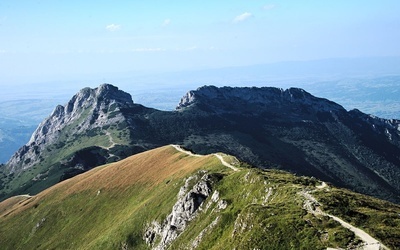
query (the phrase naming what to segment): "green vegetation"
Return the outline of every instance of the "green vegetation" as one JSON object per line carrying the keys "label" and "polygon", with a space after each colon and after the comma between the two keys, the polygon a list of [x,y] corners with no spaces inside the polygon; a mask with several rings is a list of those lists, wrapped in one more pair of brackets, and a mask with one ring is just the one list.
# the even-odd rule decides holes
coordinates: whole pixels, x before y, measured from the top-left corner
{"label": "green vegetation", "polygon": [[[101,128],[91,129],[84,133],[77,133],[73,131],[82,120],[78,120],[62,130],[57,144],[47,146],[47,148],[41,151],[40,161],[28,170],[18,173],[12,178],[7,178],[5,173],[0,175],[0,183],[5,187],[0,191],[7,196],[26,193],[35,194],[59,182],[61,177],[70,170],[65,166],[68,161],[82,150],[90,150],[94,146],[98,147],[99,155],[92,155],[91,160],[95,160],[102,157],[101,148],[107,149],[113,145],[112,142],[118,147],[113,152],[122,153],[117,156],[127,156],[132,154],[122,147],[129,145],[129,141],[130,133],[128,128],[123,129],[114,125]],[[99,161],[100,164],[92,166],[93,167],[103,164],[108,160]],[[110,162],[119,159],[110,158]],[[6,169],[0,168],[0,172]],[[30,159],[25,160],[30,162]],[[69,166],[73,168],[76,166]]]}
{"label": "green vegetation", "polygon": [[[226,167],[214,156],[192,157],[167,146],[130,157],[119,162],[99,167],[54,186],[31,198],[25,197],[14,197],[0,203],[0,245],[5,249],[150,249],[143,239],[145,230],[154,220],[161,224],[170,213],[177,199],[177,194],[189,176],[197,175],[201,178],[202,170],[217,177],[213,183],[212,189],[220,194],[218,200],[226,202],[226,208],[219,207],[218,202],[208,197],[202,205],[195,218],[189,222],[186,229],[171,245],[171,249],[181,249],[195,245],[200,249],[325,249],[328,247],[343,248],[357,245],[360,241],[352,232],[344,228],[337,222],[326,216],[316,216],[303,209],[304,199],[299,193],[305,190],[314,190],[313,194],[321,203],[322,209],[360,227],[389,246],[395,248],[398,235],[394,229],[400,227],[398,215],[400,211],[399,206],[347,191],[330,187],[320,191],[316,187],[319,183],[315,178],[297,177],[288,173],[275,170],[265,171],[244,167],[246,165],[238,162],[239,172]],[[224,154],[224,159],[229,162],[237,162],[233,157]],[[358,214],[367,214],[365,218]],[[345,207],[350,208],[343,213]]]}
{"label": "green vegetation", "polygon": [[320,191],[315,193],[315,195],[323,205],[323,209],[328,212],[343,219],[352,224],[362,229],[368,233],[375,236],[379,239],[387,246],[392,249],[398,249],[400,246],[400,213],[399,206],[382,200],[354,193],[344,189],[333,188],[328,193]]}
{"label": "green vegetation", "polygon": [[219,222],[213,231],[204,238],[200,245],[199,249],[255,249],[325,249],[329,247],[346,247],[354,241],[353,233],[342,227],[334,221],[326,217],[316,218],[309,214],[302,208],[303,201],[297,193],[308,186],[295,184],[309,178],[296,177],[287,173],[276,171],[265,172],[254,169],[245,169],[237,173],[231,174],[223,178],[215,188],[219,190],[221,198],[227,200],[229,204],[227,209],[218,213],[210,208],[210,212],[202,214],[190,225],[185,234],[178,238],[172,248],[182,248],[197,235],[208,225],[219,217]]}

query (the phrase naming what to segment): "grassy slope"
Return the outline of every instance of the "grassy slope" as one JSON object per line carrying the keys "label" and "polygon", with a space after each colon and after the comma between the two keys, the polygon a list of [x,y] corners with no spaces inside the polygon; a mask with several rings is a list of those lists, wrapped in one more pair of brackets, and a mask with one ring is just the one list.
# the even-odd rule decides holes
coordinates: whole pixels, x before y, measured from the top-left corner
{"label": "grassy slope", "polygon": [[[133,249],[148,249],[142,239],[147,224],[155,220],[162,223],[176,201],[176,196],[184,182],[184,178],[197,173],[201,169],[224,176],[213,187],[228,204],[226,210],[218,210],[216,205],[208,198],[202,212],[189,224],[187,230],[172,244],[171,249],[181,249],[188,246],[205,229],[199,249],[249,249],[255,248],[267,249],[324,249],[328,247],[345,247],[351,242],[356,241],[353,234],[332,220],[324,217],[317,218],[309,214],[302,208],[304,199],[297,193],[304,189],[312,189],[319,183],[314,179],[294,176],[280,171],[263,171],[255,169],[241,168],[237,173],[222,165],[215,156],[190,157],[167,146],[136,155],[116,163],[97,168],[56,185],[31,198],[15,197],[0,203],[0,245],[5,249],[120,249],[125,245]],[[400,213],[400,207],[389,203],[385,203],[387,210],[391,213]],[[395,234],[385,239],[379,238],[372,229],[368,231],[386,244],[394,241]],[[385,227],[386,233],[394,227],[400,228],[400,221],[393,218],[391,227]],[[358,196],[365,204],[369,204],[370,197]],[[329,204],[322,208],[332,213],[333,205]],[[386,219],[384,209],[380,209],[381,218]],[[332,196],[343,191],[331,189]],[[271,190],[270,198],[266,199],[267,190]],[[318,198],[323,200],[323,193],[318,193]],[[355,195],[346,191],[350,198]],[[208,226],[215,221],[215,227]],[[334,215],[341,216],[340,211]]]}
{"label": "grassy slope", "polygon": [[[6,193],[14,191],[24,189],[24,186],[28,186],[25,191],[22,192],[35,194],[46,187],[52,186],[58,182],[65,170],[58,167],[58,163],[69,158],[79,150],[93,146],[97,146],[105,148],[111,146],[110,138],[106,134],[105,130],[108,132],[116,144],[125,145],[129,145],[129,133],[128,129],[120,130],[115,126],[107,126],[107,129],[102,130],[98,129],[94,129],[90,134],[85,134],[70,136],[70,127],[78,126],[80,119],[78,121],[64,129],[59,140],[66,143],[51,145],[44,150],[43,149],[42,160],[31,168],[18,174],[11,179],[3,178],[6,187],[2,190]],[[41,182],[32,181],[36,176],[40,176]]]}
{"label": "grassy slope", "polygon": [[[133,235],[142,233],[141,229],[155,210],[161,216],[166,216],[175,201],[176,195],[183,183],[183,177],[200,168],[218,168],[220,162],[214,157],[193,159],[175,151],[172,147],[165,147],[156,150],[136,155],[117,163],[98,168],[58,184],[48,189],[34,197],[21,203],[17,209],[2,211],[0,222],[1,245],[7,249],[12,249],[16,246],[20,246],[20,249],[35,248],[43,248],[73,249],[82,247],[87,249],[106,248],[117,248],[121,242],[133,241]],[[41,227],[36,227],[37,223],[42,223]],[[140,241],[139,246],[144,243]]]}

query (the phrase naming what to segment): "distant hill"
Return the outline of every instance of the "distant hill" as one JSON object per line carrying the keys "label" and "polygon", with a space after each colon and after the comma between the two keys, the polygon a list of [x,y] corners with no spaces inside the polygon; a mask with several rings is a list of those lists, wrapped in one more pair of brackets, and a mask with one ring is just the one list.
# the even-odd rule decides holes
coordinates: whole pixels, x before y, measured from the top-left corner
{"label": "distant hill", "polygon": [[394,202],[400,203],[400,121],[379,118],[367,115],[357,110],[346,111],[342,106],[326,99],[318,98],[301,89],[295,88],[283,89],[267,87],[259,88],[241,88],[205,86],[193,91],[189,91],[182,99],[175,111],[161,111],[133,103],[130,95],[111,85],[106,84],[94,89],[86,88],[77,93],[65,106],[58,106],[48,119],[44,120],[33,135],[31,141],[20,149],[1,170],[1,195],[3,199],[12,195],[28,193],[34,194],[61,181],[103,164],[119,160],[131,155],[168,144],[179,144],[195,152],[205,154],[216,152],[224,152],[261,169],[280,169],[307,176],[313,176],[333,184]]}
{"label": "distant hill", "polygon": [[15,196],[0,203],[0,244],[2,249],[187,249],[348,249],[360,247],[371,249],[397,249],[400,245],[399,220],[400,206],[338,188],[310,177],[297,176],[281,171],[250,168],[233,157],[225,154],[201,156],[192,155],[169,145],[129,157],[118,162],[102,166],[62,182],[34,196]]}

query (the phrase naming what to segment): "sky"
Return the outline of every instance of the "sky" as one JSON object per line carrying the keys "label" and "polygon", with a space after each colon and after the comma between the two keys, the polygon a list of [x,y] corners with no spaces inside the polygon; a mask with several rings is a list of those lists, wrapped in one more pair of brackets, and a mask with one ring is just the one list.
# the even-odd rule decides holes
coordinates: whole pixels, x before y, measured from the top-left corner
{"label": "sky", "polygon": [[289,61],[303,61],[333,58],[350,58],[400,56],[400,0],[326,0],[322,1],[312,0],[283,0],[279,1],[259,0],[201,0],[183,1],[171,0],[167,1],[153,0],[142,1],[106,0],[67,1],[55,0],[0,0],[0,86],[67,79],[76,79],[93,76],[100,78],[123,72],[165,72],[253,65]]}

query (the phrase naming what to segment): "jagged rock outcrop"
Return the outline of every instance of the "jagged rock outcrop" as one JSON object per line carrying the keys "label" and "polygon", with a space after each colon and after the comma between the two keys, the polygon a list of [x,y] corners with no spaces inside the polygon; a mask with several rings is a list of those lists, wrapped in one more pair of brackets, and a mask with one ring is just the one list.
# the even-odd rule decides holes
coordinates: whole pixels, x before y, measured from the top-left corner
{"label": "jagged rock outcrop", "polygon": [[40,157],[47,146],[51,145],[57,142],[61,136],[67,137],[82,134],[97,128],[101,128],[107,125],[121,123],[126,119],[120,111],[124,108],[128,108],[132,106],[133,102],[130,94],[123,92],[116,87],[108,84],[104,84],[95,89],[85,88],[80,91],[64,106],[58,105],[51,115],[41,123],[33,134],[29,142],[14,154],[6,165],[10,173],[18,172],[27,169],[36,164],[40,161]]}
{"label": "jagged rock outcrop", "polygon": [[[154,222],[149,226],[145,233],[144,238],[147,244],[158,250],[166,249],[170,243],[176,239],[185,229],[188,222],[192,220],[203,203],[211,193],[212,189],[211,184],[211,176],[205,173],[196,184],[190,189],[189,188],[198,177],[194,176],[189,177],[185,182],[184,186],[182,186],[178,194],[178,199],[173,207],[171,212],[162,224]],[[157,237],[160,238],[158,245],[154,246]]]}

